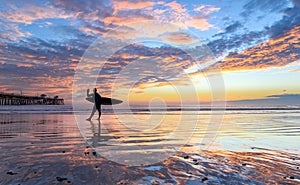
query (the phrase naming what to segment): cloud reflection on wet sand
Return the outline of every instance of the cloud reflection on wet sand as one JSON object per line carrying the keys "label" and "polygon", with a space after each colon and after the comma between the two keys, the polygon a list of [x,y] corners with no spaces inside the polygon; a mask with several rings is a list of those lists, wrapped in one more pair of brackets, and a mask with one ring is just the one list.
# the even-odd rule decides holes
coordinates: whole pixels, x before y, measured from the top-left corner
{"label": "cloud reflection on wet sand", "polygon": [[1,161],[1,168],[0,180],[1,184],[52,184],[61,182],[63,184],[161,184],[198,184],[203,182],[210,184],[238,184],[243,183],[266,184],[282,183],[295,184],[299,183],[300,175],[299,169],[300,163],[300,155],[277,150],[270,150],[253,147],[251,152],[237,152],[225,150],[213,151],[201,151],[190,153],[179,152],[174,156],[159,163],[148,166],[134,167],[124,166],[108,160],[93,152],[95,151],[85,144],[80,135],[74,120],[73,115],[49,114],[0,114],[1,121],[0,128],[0,148],[4,151],[0,153]]}

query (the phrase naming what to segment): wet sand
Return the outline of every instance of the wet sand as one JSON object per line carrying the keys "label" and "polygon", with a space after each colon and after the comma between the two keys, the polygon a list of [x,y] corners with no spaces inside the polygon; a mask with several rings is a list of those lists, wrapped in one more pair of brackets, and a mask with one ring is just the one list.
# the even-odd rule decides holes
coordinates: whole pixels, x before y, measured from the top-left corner
{"label": "wet sand", "polygon": [[252,146],[249,151],[214,150],[212,151],[202,150],[190,152],[178,152],[173,156],[161,162],[147,166],[131,167],[119,164],[104,158],[96,153],[90,146],[85,143],[80,134],[72,114],[0,114],[0,148],[2,152],[0,154],[1,161],[0,170],[0,184],[203,184],[300,184],[300,159],[299,152],[260,148]]}

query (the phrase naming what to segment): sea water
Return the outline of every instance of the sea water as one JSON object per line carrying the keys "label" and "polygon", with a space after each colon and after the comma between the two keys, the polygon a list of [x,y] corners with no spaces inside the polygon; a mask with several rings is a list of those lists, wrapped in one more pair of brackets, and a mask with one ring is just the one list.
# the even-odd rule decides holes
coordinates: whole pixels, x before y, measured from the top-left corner
{"label": "sea water", "polygon": [[[176,108],[165,111],[140,109],[136,110],[124,110],[116,112],[109,110],[105,110],[100,121],[94,120],[90,122],[85,120],[89,115],[89,111],[73,112],[69,109],[60,110],[56,108],[46,110],[42,109],[29,110],[23,109],[3,110],[0,114],[0,127],[1,171],[0,180],[1,184],[33,184],[51,184],[57,182],[56,176],[63,176],[75,184],[86,183],[93,183],[101,181],[115,184],[124,180],[144,184],[154,182],[169,183],[197,184],[207,177],[209,183],[234,183],[240,182],[256,184],[273,183],[278,182],[295,184],[299,183],[300,176],[299,171],[300,110],[280,108],[273,109],[251,108],[235,109],[218,112],[207,110],[190,109],[184,110]],[[143,163],[139,161],[139,165],[126,165],[104,152],[108,149],[119,149],[114,153],[124,157],[120,160],[126,160],[126,155],[131,152],[132,156],[149,152],[155,152],[162,153],[170,150],[178,152],[155,159],[153,164]],[[223,120],[219,123],[213,123],[215,115]],[[138,158],[128,158],[126,162],[138,161]],[[13,175],[6,174],[11,170],[17,174]],[[102,148],[99,153],[94,153],[98,148]],[[77,115],[81,119],[75,119]]]}

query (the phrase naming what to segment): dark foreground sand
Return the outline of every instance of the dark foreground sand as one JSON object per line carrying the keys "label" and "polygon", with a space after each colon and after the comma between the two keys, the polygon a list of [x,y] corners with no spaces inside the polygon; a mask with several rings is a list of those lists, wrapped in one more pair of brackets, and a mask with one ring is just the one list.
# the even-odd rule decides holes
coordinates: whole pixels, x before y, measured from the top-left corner
{"label": "dark foreground sand", "polygon": [[3,115],[2,113],[0,127],[0,147],[1,151],[0,156],[1,160],[0,171],[0,184],[203,184],[300,184],[300,155],[281,151],[258,148],[253,147],[251,152],[213,151],[201,151],[194,153],[180,153],[162,162],[150,166],[132,167],[124,166],[108,160],[96,154],[93,149],[86,145],[79,133],[78,129],[75,123],[71,121],[72,115]]}

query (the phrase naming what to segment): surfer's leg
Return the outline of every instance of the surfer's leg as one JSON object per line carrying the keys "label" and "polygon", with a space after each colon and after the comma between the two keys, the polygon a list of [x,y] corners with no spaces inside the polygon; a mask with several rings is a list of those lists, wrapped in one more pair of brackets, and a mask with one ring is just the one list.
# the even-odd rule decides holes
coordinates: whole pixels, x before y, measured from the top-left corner
{"label": "surfer's leg", "polygon": [[97,106],[98,114],[99,114],[98,121],[100,119],[101,115],[101,106]]}
{"label": "surfer's leg", "polygon": [[91,119],[94,115],[96,111],[96,106],[94,105],[93,109],[90,116],[87,120],[91,120]]}

